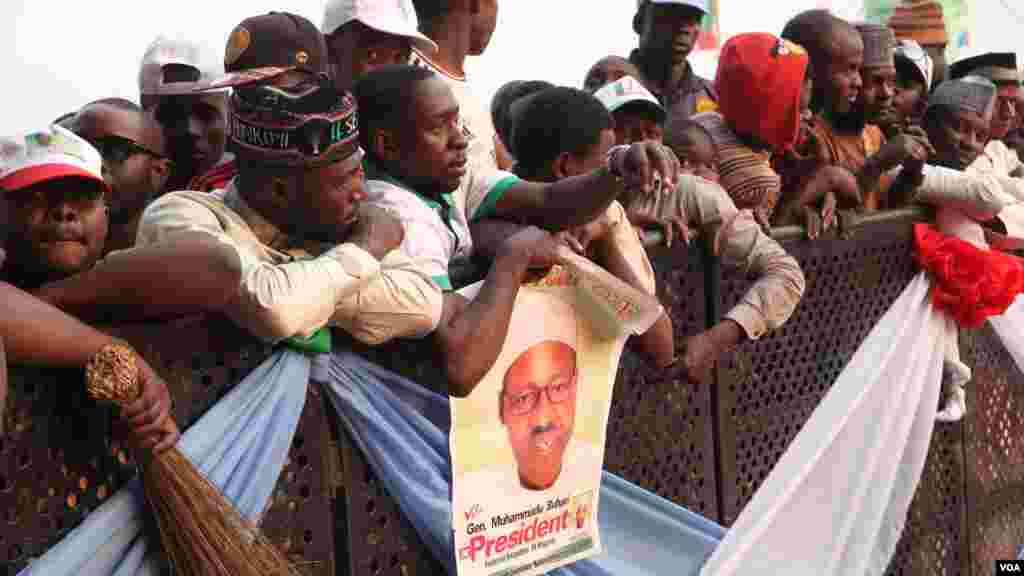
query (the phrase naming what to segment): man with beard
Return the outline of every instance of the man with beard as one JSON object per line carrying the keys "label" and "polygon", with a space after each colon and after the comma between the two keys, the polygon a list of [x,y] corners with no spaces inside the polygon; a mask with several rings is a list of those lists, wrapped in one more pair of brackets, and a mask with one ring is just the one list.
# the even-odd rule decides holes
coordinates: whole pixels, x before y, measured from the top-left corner
{"label": "man with beard", "polygon": [[227,91],[198,94],[187,94],[187,88],[198,82],[209,81],[221,75],[222,71],[218,58],[203,46],[193,42],[158,37],[144,54],[139,74],[139,84],[142,108],[153,116],[163,128],[168,154],[173,163],[172,173],[165,185],[165,191],[188,190],[208,191],[221,188],[238,172],[233,155],[225,153],[227,118]]}
{"label": "man with beard", "polygon": [[638,0],[638,9],[633,20],[633,29],[639,36],[639,45],[630,55],[629,60],[637,66],[647,87],[659,100],[666,109],[670,119],[676,116],[687,118],[697,113],[716,110],[717,95],[711,82],[695,75],[687,59],[695,45],[701,30],[701,22],[708,12],[708,0]]}
{"label": "man with beard", "polygon": [[111,188],[110,211],[110,232],[107,239],[106,252],[130,247],[134,244],[138,221],[146,205],[160,194],[170,175],[171,165],[165,153],[165,144],[160,126],[131,101],[116,99],[107,99],[88,104],[75,116],[71,130],[98,149],[103,157],[103,176]]}
{"label": "man with beard", "polygon": [[809,53],[815,81],[812,107],[817,113],[811,126],[811,136],[816,142],[816,164],[840,166],[856,175],[865,209],[878,209],[882,203],[883,190],[887,188],[886,173],[899,166],[909,157],[926,159],[931,149],[923,134],[902,134],[887,143],[878,126],[866,124],[866,114],[878,106],[876,96],[881,95],[891,100],[892,89],[887,80],[877,83],[862,98],[862,69],[885,69],[894,72],[893,49],[890,35],[870,33],[862,37],[857,28],[825,11],[809,11],[799,15],[787,24],[782,36],[805,47]]}

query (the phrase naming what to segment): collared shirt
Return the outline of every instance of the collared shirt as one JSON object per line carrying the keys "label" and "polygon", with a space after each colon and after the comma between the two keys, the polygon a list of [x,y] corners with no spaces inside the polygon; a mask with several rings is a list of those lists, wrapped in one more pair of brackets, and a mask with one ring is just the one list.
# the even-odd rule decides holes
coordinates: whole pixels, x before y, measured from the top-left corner
{"label": "collared shirt", "polygon": [[741,267],[747,272],[759,275],[758,279],[737,304],[724,316],[740,325],[752,341],[782,325],[792,314],[804,291],[805,280],[798,263],[779,243],[764,233],[749,211],[739,211],[722,186],[692,175],[682,175],[676,188],[660,195],[640,196],[628,208],[657,219],[682,218],[714,242],[715,251],[725,263]]}
{"label": "collared shirt", "polygon": [[470,222],[491,216],[498,201],[509,187],[521,180],[513,174],[491,169],[487,178],[476,178],[473,183],[480,189],[468,189],[461,186],[455,191],[435,199],[421,194],[370,166],[367,184],[368,202],[396,213],[402,221],[405,233],[400,250],[406,255],[424,266],[427,273],[442,290],[449,291],[453,288],[448,273],[449,265],[453,262],[469,260],[473,246],[469,228]]}
{"label": "collared shirt", "polygon": [[[692,67],[688,65],[687,72],[674,86],[658,86],[648,79],[644,78],[644,84],[661,103],[668,113],[666,124],[673,119],[687,119],[698,113],[716,111],[718,98],[717,93],[712,82],[697,75],[693,72]],[[630,55],[629,60],[637,66],[643,72],[639,50],[635,48]]]}
{"label": "collared shirt", "polygon": [[740,209],[751,209],[760,214],[766,222],[770,221],[779,199],[781,184],[781,179],[771,166],[771,153],[767,151],[756,151],[742,142],[729,126],[722,115],[716,112],[696,114],[693,120],[706,128],[712,137],[718,154],[718,164],[719,182]]}
{"label": "collared shirt", "polygon": [[300,243],[287,235],[246,204],[235,187],[236,179],[226,189],[208,193],[186,191],[167,194],[152,203],[145,211],[139,226],[136,245],[143,246],[175,241],[195,235],[211,237],[233,249],[241,265],[242,277],[238,295],[224,311],[237,323],[259,337],[272,341],[298,336],[307,337],[326,325],[340,327],[367,344],[377,344],[396,337],[421,337],[433,331],[440,319],[442,306],[442,293],[415,263],[396,249],[380,261],[351,242],[329,247],[319,243]]}

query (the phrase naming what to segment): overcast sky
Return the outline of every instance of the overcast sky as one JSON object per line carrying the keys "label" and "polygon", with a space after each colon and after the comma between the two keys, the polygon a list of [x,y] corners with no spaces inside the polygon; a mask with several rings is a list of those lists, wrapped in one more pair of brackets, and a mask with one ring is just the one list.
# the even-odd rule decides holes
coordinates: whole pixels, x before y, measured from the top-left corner
{"label": "overcast sky", "polygon": [[[114,95],[136,100],[139,58],[156,35],[184,35],[205,42],[221,54],[230,30],[245,17],[273,10],[289,10],[320,24],[325,0],[247,0],[243,2],[212,0],[166,0],[158,2],[133,0],[0,0],[0,63],[5,91],[0,117],[0,130],[9,133],[35,128],[91,100]],[[485,56],[471,60],[468,68],[474,88],[485,103],[503,82],[515,79],[544,79],[564,85],[579,86],[586,71],[594,61],[607,54],[627,55],[637,40],[630,26],[636,0],[500,0],[499,25]],[[856,17],[858,0],[722,0],[721,26],[724,37],[742,31],[765,31],[778,33],[787,19],[801,9],[828,5],[842,15]],[[972,0],[970,6],[987,24],[983,39],[997,49],[1012,47],[994,44],[1014,44],[1021,35],[1013,33],[1023,25],[1005,6],[1022,4],[1021,0]],[[707,75],[714,75],[714,62],[707,54],[692,56],[695,68]]]}

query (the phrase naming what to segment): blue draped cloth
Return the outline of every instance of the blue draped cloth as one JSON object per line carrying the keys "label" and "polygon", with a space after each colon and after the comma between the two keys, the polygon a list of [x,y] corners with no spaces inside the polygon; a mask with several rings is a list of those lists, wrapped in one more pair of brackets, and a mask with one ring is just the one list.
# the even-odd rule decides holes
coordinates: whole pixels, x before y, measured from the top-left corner
{"label": "blue draped cloth", "polygon": [[[450,418],[448,399],[350,352],[334,351],[325,373],[314,373],[314,379],[324,379],[327,394],[338,413],[341,424],[363,453],[374,472],[435,556],[454,574],[454,556],[451,514],[451,470],[448,437]],[[721,526],[605,471],[602,480],[599,517],[604,553],[549,573],[554,575],[589,576],[621,575],[638,576],[669,574],[681,576],[696,575],[725,533]]]}
{"label": "blue draped cloth", "polygon": [[[265,509],[283,467],[304,406],[311,362],[304,355],[286,349],[276,353],[257,368],[183,434],[177,446],[234,504],[240,513],[255,522]],[[55,576],[161,575],[162,560],[159,542],[144,530],[147,505],[140,480],[136,477],[92,513],[60,542],[23,570],[20,574]]]}
{"label": "blue draped cloth", "polygon": [[[266,507],[281,472],[301,415],[310,378],[319,383],[339,414],[341,425],[362,451],[373,470],[436,558],[455,571],[451,517],[451,470],[448,437],[450,414],[447,399],[345,350],[312,361],[301,353],[285,349],[274,354],[184,433],[177,447],[251,520],[257,521]],[[660,574],[695,575],[725,533],[721,526],[606,472],[602,480],[599,520],[605,552],[550,573],[569,576],[652,575]],[[145,532],[146,503],[140,480],[136,478],[86,518],[81,525],[21,573],[33,576],[156,576],[162,572],[160,544]]]}

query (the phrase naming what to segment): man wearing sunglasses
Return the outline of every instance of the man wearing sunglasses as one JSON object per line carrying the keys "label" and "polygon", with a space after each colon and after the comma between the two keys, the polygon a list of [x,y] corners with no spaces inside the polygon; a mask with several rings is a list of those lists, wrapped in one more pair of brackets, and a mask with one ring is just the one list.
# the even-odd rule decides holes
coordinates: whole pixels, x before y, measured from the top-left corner
{"label": "man wearing sunglasses", "polygon": [[78,112],[72,123],[72,130],[98,149],[103,159],[103,176],[112,189],[110,204],[110,232],[107,243],[107,252],[131,247],[134,243],[139,219],[146,206],[161,193],[171,173],[171,162],[167,157],[161,127],[132,102],[118,99],[108,99],[91,103]]}

